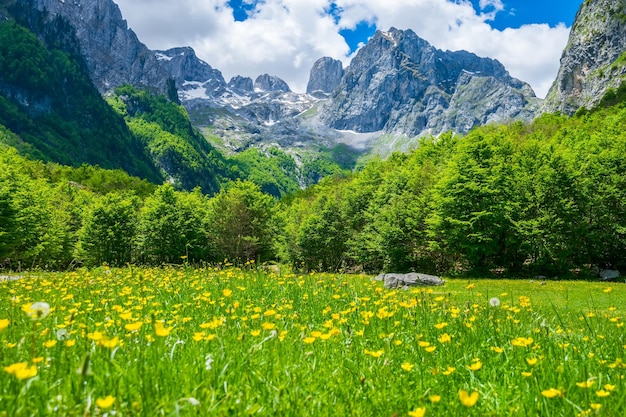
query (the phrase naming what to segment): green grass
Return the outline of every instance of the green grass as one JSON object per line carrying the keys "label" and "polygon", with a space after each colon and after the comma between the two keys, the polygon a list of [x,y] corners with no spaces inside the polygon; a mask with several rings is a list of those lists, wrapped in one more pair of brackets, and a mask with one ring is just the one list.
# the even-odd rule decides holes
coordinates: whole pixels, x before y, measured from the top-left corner
{"label": "green grass", "polygon": [[[626,285],[567,281],[449,280],[445,286],[404,291],[388,290],[364,276],[320,274],[275,274],[235,269],[100,269],[62,274],[40,274],[0,284],[0,412],[0,416],[61,415],[185,416],[190,415],[322,415],[404,416],[408,415],[445,416],[528,416],[622,415],[626,412],[623,315]],[[32,320],[26,312],[32,302],[49,302],[52,311],[40,320]],[[458,396],[460,391],[479,393],[475,405],[463,405]],[[21,363],[24,369],[19,375],[11,365]],[[492,307],[489,300],[497,297],[501,304]]]}

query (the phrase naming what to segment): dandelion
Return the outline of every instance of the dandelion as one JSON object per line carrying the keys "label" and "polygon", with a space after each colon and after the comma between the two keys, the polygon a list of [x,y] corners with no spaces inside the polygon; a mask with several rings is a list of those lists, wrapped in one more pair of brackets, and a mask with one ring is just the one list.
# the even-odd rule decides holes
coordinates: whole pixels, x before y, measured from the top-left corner
{"label": "dandelion", "polygon": [[494,346],[490,348],[493,352],[498,353],[503,353],[503,349],[499,347]]}
{"label": "dandelion", "polygon": [[549,388],[549,389],[541,391],[541,393],[544,397],[548,398],[561,397],[563,396],[563,391],[558,389],[553,388]]}
{"label": "dandelion", "polygon": [[265,330],[271,330],[275,328],[277,326],[273,323],[269,323],[267,322],[262,324],[262,328]]}
{"label": "dandelion", "polygon": [[37,369],[36,365],[31,365],[29,368],[28,363],[24,362],[19,362],[21,363],[16,363],[4,368],[5,372],[14,375],[17,379],[22,380],[31,378],[37,376]]}
{"label": "dandelion", "polygon": [[47,348],[51,348],[55,346],[57,344],[57,340],[52,339],[45,342],[44,341],[44,346]]}
{"label": "dandelion", "polygon": [[444,333],[438,338],[439,342],[443,344],[444,343],[450,343],[452,339],[451,340],[451,336],[447,333]]}
{"label": "dandelion", "polygon": [[30,318],[34,320],[41,320],[48,316],[50,312],[50,305],[45,302],[37,302],[23,306],[23,311],[25,311]]}
{"label": "dandelion", "polygon": [[477,361],[468,366],[466,366],[467,368],[468,369],[472,371],[477,371],[481,369],[483,365],[480,361]]}
{"label": "dandelion", "polygon": [[610,392],[603,389],[596,392],[596,395],[601,398],[608,397],[610,394]]}
{"label": "dandelion", "polygon": [[306,344],[311,344],[317,339],[314,337],[307,337],[303,339],[303,342]]}
{"label": "dandelion", "polygon": [[587,381],[581,382],[577,382],[576,385],[581,388],[585,388],[584,389],[592,387],[596,381],[590,380]]}
{"label": "dandelion", "polygon": [[131,332],[135,332],[139,330],[142,327],[143,323],[144,322],[137,322],[133,323],[129,323],[124,326],[127,331]]}
{"label": "dandelion", "polygon": [[448,326],[448,324],[447,322],[443,322],[441,323],[435,324],[434,327],[439,330],[443,329],[444,327]]}
{"label": "dandelion", "polygon": [[532,338],[519,337],[517,338],[512,340],[512,345],[518,347],[526,347],[530,346],[534,343],[534,339]]}
{"label": "dandelion", "polygon": [[424,417],[424,416],[426,412],[426,408],[424,407],[422,408],[416,408],[415,410],[407,412],[410,417]]}
{"label": "dandelion", "polygon": [[537,364],[538,360],[537,358],[526,358],[526,361],[529,366],[535,366]]}
{"label": "dandelion", "polygon": [[426,352],[431,353],[435,351],[436,350],[436,346],[428,346],[430,347],[426,347],[425,350]]}
{"label": "dandelion", "polygon": [[603,289],[603,292],[608,293],[610,293],[612,291],[612,287],[605,287],[607,288]]}
{"label": "dandelion", "polygon": [[528,372],[525,371],[521,372],[521,374],[522,376],[527,378],[532,376],[532,372]]}
{"label": "dandelion", "polygon": [[467,407],[471,407],[475,405],[478,400],[479,396],[479,392],[473,392],[470,394],[465,390],[460,390],[458,394],[459,396],[460,401],[463,405]]}
{"label": "dandelion", "polygon": [[603,404],[595,403],[591,403],[590,406],[594,411],[599,411],[601,409],[602,405]]}
{"label": "dandelion", "polygon": [[609,384],[605,384],[604,387],[605,390],[611,392],[615,390],[617,386]]}
{"label": "dandelion", "polygon": [[104,398],[99,398],[96,400],[96,404],[99,408],[104,409],[108,409],[112,407],[115,401],[115,397],[114,397],[110,395]]}
{"label": "dandelion", "polygon": [[495,307],[499,307],[500,305],[500,299],[496,297],[494,297],[489,300],[489,302],[490,306]]}
{"label": "dandelion", "polygon": [[164,337],[169,336],[171,332],[173,329],[172,327],[168,327],[166,328],[162,322],[156,322],[154,325],[155,335],[160,337]]}
{"label": "dandelion", "polygon": [[10,323],[10,320],[6,319],[0,319],[0,331],[2,331],[8,327]]}
{"label": "dandelion", "polygon": [[253,337],[257,337],[261,334],[261,330],[257,329],[256,330],[252,330],[250,333]]}
{"label": "dandelion", "polygon": [[441,401],[441,397],[442,396],[434,394],[436,395],[430,395],[429,399],[431,402],[432,403],[437,403]]}
{"label": "dandelion", "polygon": [[410,372],[414,367],[414,365],[408,362],[404,362],[401,366],[402,369],[408,372]]}
{"label": "dandelion", "polygon": [[229,296],[230,298],[233,292],[231,289],[224,289],[222,292],[223,296],[228,298]]}

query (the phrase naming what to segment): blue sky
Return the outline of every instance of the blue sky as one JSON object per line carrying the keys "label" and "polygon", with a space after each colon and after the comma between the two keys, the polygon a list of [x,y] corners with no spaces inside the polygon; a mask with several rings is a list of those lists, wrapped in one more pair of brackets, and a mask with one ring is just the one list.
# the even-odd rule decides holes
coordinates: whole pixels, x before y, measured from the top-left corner
{"label": "blue sky", "polygon": [[513,76],[529,83],[540,98],[544,96],[556,76],[562,51],[566,44],[575,15],[584,0],[207,0],[116,0],[130,27],[147,46],[153,49],[166,49],[178,46],[192,46],[200,58],[221,71],[226,79],[236,75],[255,77],[265,73],[276,75],[287,81],[294,91],[304,91],[312,64],[324,55],[339,59],[347,66],[355,52],[376,30],[411,29],[434,46],[446,50],[467,50],[480,56],[498,59]]}

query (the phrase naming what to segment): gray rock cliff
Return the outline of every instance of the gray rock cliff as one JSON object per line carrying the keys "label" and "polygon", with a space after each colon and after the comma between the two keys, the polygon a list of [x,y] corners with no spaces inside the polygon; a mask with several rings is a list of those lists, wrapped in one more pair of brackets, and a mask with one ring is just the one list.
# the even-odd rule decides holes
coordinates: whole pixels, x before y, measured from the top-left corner
{"label": "gray rock cliff", "polygon": [[499,61],[480,57],[464,51],[453,52],[437,50],[410,30],[403,31],[393,28],[386,32],[378,32],[356,55],[338,87],[320,112],[320,120],[331,127],[342,130],[353,130],[357,132],[376,132],[401,133],[412,137],[425,132],[437,134],[447,130],[465,132],[477,125],[493,122],[502,122],[513,119],[530,120],[540,104],[529,85],[511,77]]}
{"label": "gray rock cliff", "polygon": [[155,88],[160,91],[165,91],[165,86],[169,75],[159,63],[154,53],[139,41],[135,33],[127,27],[127,23],[122,17],[119,7],[112,0],[82,0],[78,1],[42,0],[33,0],[34,7],[40,11],[47,11],[49,18],[60,16],[67,20],[75,29],[92,81],[102,94],[122,84],[129,83],[134,85]]}
{"label": "gray rock cliff", "polygon": [[582,107],[591,108],[598,104],[609,88],[617,88],[626,81],[626,0],[586,0],[578,12],[570,34],[569,40],[561,58],[561,65],[556,79],[548,93],[542,111],[551,112],[559,111],[566,114],[572,114]]}
{"label": "gray rock cliff", "polygon": [[307,94],[318,95],[321,97],[332,93],[340,84],[345,73],[342,62],[328,57],[323,57],[315,62],[310,72],[310,76],[307,88]]}
{"label": "gray rock cliff", "polygon": [[287,83],[278,77],[266,74],[264,74],[257,77],[254,84],[254,89],[267,92],[291,92],[290,88]]}

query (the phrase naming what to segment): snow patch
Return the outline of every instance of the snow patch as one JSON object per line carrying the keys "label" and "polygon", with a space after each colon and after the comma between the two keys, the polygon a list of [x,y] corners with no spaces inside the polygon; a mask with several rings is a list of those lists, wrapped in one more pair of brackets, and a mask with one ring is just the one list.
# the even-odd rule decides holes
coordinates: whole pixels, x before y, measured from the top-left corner
{"label": "snow patch", "polygon": [[155,53],[157,60],[162,61],[166,61],[168,62],[172,60],[174,58],[169,56],[168,56],[162,53]]}

